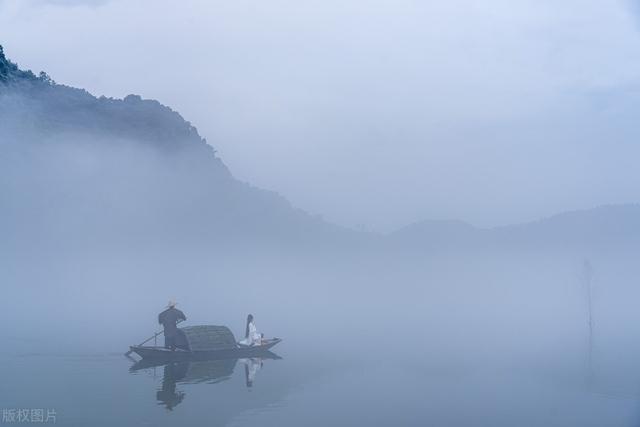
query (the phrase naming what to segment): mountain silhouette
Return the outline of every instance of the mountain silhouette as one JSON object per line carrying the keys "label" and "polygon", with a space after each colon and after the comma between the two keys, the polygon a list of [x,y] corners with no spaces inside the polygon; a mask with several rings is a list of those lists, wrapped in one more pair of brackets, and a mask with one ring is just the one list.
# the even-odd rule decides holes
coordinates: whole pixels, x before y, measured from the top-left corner
{"label": "mountain silhouette", "polygon": [[341,228],[293,207],[277,193],[260,189],[235,179],[207,141],[199,135],[197,129],[176,112],[156,101],[130,95],[122,99],[96,97],[84,90],[55,83],[46,73],[35,74],[21,69],[6,58],[0,46],[0,177],[0,194],[3,210],[0,214],[0,229],[6,244],[28,247],[69,246],[74,247],[150,245],[172,247],[183,244],[188,246],[269,245],[303,245],[342,244],[359,241],[364,234]]}
{"label": "mountain silhouette", "polygon": [[640,205],[636,204],[602,206],[590,209],[567,212],[532,222],[492,228],[478,228],[461,221],[423,221],[404,227],[388,236],[396,247],[402,247],[425,250],[494,249],[606,249],[617,248],[624,249],[640,247]]}
{"label": "mountain silhouette", "polygon": [[463,250],[638,247],[640,243],[640,205],[618,205],[565,213],[530,223],[483,229],[458,221],[423,221],[405,227],[386,236],[350,230],[324,221],[292,206],[277,193],[263,190],[237,180],[194,126],[171,108],[133,94],[121,99],[95,97],[87,91],[55,83],[44,71],[38,74],[22,69],[6,58],[0,45],[0,206],[0,229],[4,245],[10,248],[50,248],[135,247],[139,246],[168,247],[275,247],[390,248],[412,250]]}

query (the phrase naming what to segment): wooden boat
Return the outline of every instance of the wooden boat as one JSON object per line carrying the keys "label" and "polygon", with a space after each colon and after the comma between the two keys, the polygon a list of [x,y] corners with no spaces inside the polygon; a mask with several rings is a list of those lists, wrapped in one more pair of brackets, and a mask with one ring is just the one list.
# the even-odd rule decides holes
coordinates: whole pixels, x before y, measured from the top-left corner
{"label": "wooden boat", "polygon": [[[221,357],[216,355],[210,356],[199,354],[193,355],[181,355],[187,358],[176,360],[169,360],[161,358],[145,358],[134,362],[129,369],[131,372],[154,367],[165,366],[170,364],[183,363],[189,364],[194,363],[223,362],[227,362],[235,364],[239,359],[243,359],[245,357],[230,357],[226,356]],[[251,358],[258,358],[264,360],[281,360],[280,356],[268,350],[266,350],[257,355],[252,356]]]}
{"label": "wooden boat", "polygon": [[283,340],[278,338],[264,339],[261,345],[245,346],[237,343],[231,331],[226,326],[203,325],[180,328],[186,341],[183,346],[189,350],[179,348],[174,350],[158,346],[149,346],[139,345],[130,347],[131,352],[138,354],[144,360],[162,361],[166,362],[192,360],[203,360],[257,357],[270,353],[269,350]]}
{"label": "wooden boat", "polygon": [[234,358],[258,357],[262,354],[268,353],[270,349],[281,341],[278,337],[270,340],[265,340],[262,345],[258,345],[246,347],[239,346],[231,349],[207,350],[197,350],[193,351],[189,350],[177,349],[173,351],[164,347],[154,346],[131,346],[130,349],[144,359],[160,359],[170,361],[219,359]]}

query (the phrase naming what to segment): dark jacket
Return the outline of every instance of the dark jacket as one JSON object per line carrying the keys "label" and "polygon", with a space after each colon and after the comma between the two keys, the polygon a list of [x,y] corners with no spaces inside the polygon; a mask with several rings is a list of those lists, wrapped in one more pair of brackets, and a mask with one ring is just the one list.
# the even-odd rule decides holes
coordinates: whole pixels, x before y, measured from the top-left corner
{"label": "dark jacket", "polygon": [[184,313],[174,307],[171,307],[159,314],[158,318],[158,322],[163,325],[164,329],[164,333],[165,337],[169,336],[173,336],[177,334],[177,324],[179,320],[186,320]]}

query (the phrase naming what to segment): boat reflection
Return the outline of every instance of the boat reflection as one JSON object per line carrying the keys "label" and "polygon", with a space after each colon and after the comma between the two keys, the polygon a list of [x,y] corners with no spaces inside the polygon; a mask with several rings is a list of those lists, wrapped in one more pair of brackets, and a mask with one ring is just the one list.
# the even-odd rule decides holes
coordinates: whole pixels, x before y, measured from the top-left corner
{"label": "boat reflection", "polygon": [[181,391],[177,391],[177,382],[184,378],[189,368],[189,363],[172,363],[164,366],[164,374],[161,389],[157,391],[156,398],[159,403],[165,406],[168,410],[172,410],[176,406],[181,403],[185,396],[185,393]]}
{"label": "boat reflection", "polygon": [[235,368],[238,363],[244,365],[245,383],[247,388],[253,387],[257,372],[264,366],[264,361],[282,359],[273,352],[266,352],[259,357],[236,359],[205,360],[174,362],[166,363],[142,360],[133,364],[129,370],[133,373],[150,368],[163,367],[163,376],[161,386],[156,393],[158,404],[171,411],[184,400],[186,393],[178,388],[179,384],[214,384],[228,380],[232,377]]}
{"label": "boat reflection", "polygon": [[262,368],[264,363],[262,358],[246,358],[244,359],[238,359],[244,364],[245,376],[245,383],[247,388],[253,387],[253,383],[255,379],[257,372]]}

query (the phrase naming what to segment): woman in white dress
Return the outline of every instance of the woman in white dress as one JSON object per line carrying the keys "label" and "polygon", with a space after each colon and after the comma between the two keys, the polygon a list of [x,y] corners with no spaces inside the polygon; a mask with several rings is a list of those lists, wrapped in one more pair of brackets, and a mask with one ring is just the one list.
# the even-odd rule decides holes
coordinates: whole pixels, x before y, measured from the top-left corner
{"label": "woman in white dress", "polygon": [[262,344],[262,334],[259,333],[255,325],[253,315],[249,314],[247,318],[245,333],[245,338],[239,343],[247,346],[260,345]]}

